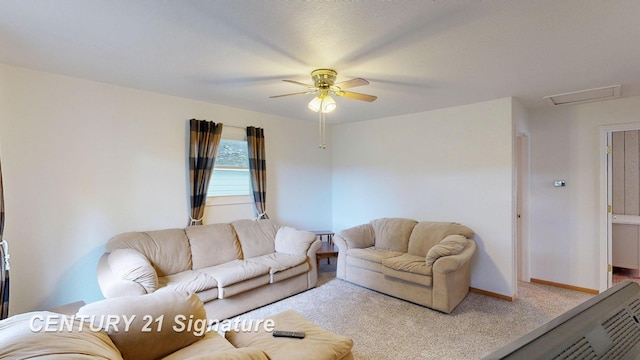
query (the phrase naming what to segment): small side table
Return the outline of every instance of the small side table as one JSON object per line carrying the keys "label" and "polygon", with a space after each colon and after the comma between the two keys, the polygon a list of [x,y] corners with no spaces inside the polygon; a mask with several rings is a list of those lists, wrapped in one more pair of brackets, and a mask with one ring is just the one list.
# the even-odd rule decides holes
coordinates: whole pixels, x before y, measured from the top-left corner
{"label": "small side table", "polygon": [[[318,265],[321,259],[327,259],[327,263],[330,264],[330,257],[337,257],[338,253],[338,249],[334,246],[333,239],[334,232],[327,230],[321,230],[319,231],[312,231],[322,242],[322,246],[316,253],[316,258]],[[327,241],[322,240],[326,237]]]}

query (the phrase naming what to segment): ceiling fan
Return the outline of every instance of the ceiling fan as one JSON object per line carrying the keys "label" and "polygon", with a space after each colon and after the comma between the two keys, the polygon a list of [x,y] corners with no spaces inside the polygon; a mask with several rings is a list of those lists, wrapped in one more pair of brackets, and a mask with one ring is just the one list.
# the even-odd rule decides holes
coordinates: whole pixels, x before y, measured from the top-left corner
{"label": "ceiling fan", "polygon": [[[375,101],[378,97],[371,95],[358,93],[344,90],[355,87],[370,84],[367,80],[360,78],[356,78],[338,83],[335,83],[337,72],[330,69],[317,69],[310,74],[314,84],[312,85],[292,80],[282,80],[285,82],[303,86],[309,89],[308,91],[286,94],[271,96],[271,98],[276,98],[295,95],[318,94],[308,106],[315,111],[329,112],[335,109],[335,101],[329,96],[332,94],[347,98],[371,102]],[[327,109],[318,107],[312,108],[312,103],[318,98],[318,103],[325,100]]]}
{"label": "ceiling fan", "polygon": [[324,114],[333,111],[336,107],[335,101],[331,96],[331,94],[347,98],[370,102],[375,101],[378,97],[371,95],[353,92],[343,90],[355,87],[370,84],[367,80],[360,78],[356,78],[338,83],[335,83],[337,71],[329,69],[319,69],[312,71],[311,76],[314,84],[312,85],[292,80],[282,80],[286,82],[306,87],[307,91],[272,96],[269,98],[277,98],[295,95],[318,94],[308,104],[309,109],[319,113],[319,147],[325,150],[325,121]]}

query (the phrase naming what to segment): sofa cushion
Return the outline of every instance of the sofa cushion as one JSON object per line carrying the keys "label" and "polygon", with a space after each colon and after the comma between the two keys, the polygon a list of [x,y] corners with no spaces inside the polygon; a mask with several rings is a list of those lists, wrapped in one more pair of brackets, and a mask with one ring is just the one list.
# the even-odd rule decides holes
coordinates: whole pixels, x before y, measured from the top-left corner
{"label": "sofa cushion", "polygon": [[440,242],[431,248],[428,252],[425,259],[426,266],[431,269],[434,262],[439,258],[443,256],[455,255],[461,252],[467,245],[469,240],[465,237],[461,235],[449,235],[444,239]]}
{"label": "sofa cushion", "polygon": [[205,225],[190,226],[184,229],[191,247],[193,269],[198,269],[221,264],[233,260],[242,259],[242,252],[233,227],[229,224],[211,224]]}
{"label": "sofa cushion", "polygon": [[189,270],[159,278],[159,283],[160,287],[167,287],[173,290],[197,293],[203,291],[213,288],[217,288],[217,281],[212,277],[202,272],[191,270]]}
{"label": "sofa cushion", "polygon": [[403,252],[407,252],[409,240],[413,228],[418,222],[414,220],[401,218],[381,218],[370,222],[373,228],[375,235],[375,247],[382,249]]}
{"label": "sofa cushion", "polygon": [[65,315],[44,311],[38,311],[19,314],[0,321],[0,359],[30,359],[35,358],[58,359],[107,359],[112,360],[122,359],[120,352],[104,331],[90,331],[77,317],[73,322],[70,330],[66,327],[61,331],[50,331],[54,329],[45,326],[45,320],[52,319],[67,322],[61,319],[72,319]]}
{"label": "sofa cushion", "polygon": [[461,235],[470,238],[473,236],[473,231],[469,228],[461,224],[450,222],[419,222],[414,228],[409,238],[408,253],[418,256],[426,256],[427,252],[435,245],[449,235]]}
{"label": "sofa cushion", "polygon": [[[206,323],[206,314],[202,301],[194,294],[190,294],[168,290],[160,290],[150,294],[139,296],[127,296],[107,299],[85,305],[78,310],[79,315],[89,316],[94,315],[97,322],[101,317],[116,316],[120,319],[133,319],[128,329],[122,326],[117,329],[109,326],[106,330],[110,338],[120,351],[124,359],[147,360],[157,359],[170,354],[197,341],[205,335],[195,325],[189,330],[185,325],[188,319],[193,319],[192,325],[197,321]],[[179,323],[176,319],[184,319]]]}
{"label": "sofa cushion", "polygon": [[270,270],[268,266],[261,264],[244,260],[234,260],[223,264],[198,270],[197,271],[202,272],[214,278],[217,282],[219,288],[225,287],[237,283],[263,275],[268,274]]}
{"label": "sofa cushion", "polygon": [[275,252],[277,253],[269,254],[254,258],[247,259],[246,261],[262,264],[269,267],[270,281],[272,283],[280,281],[294,276],[309,271],[310,267],[308,263],[306,254],[301,254],[293,255]]}
{"label": "sofa cushion", "polygon": [[278,228],[275,238],[275,251],[280,253],[291,254],[305,254],[309,248],[310,244],[316,240],[316,236],[313,232],[299,230],[286,226]]}
{"label": "sofa cushion", "polygon": [[269,220],[245,220],[233,221],[231,224],[236,232],[241,245],[244,259],[255,257],[275,252],[275,237],[278,229],[277,225]]}
{"label": "sofa cushion", "polygon": [[164,276],[192,269],[192,261],[190,247],[184,229],[167,229],[165,230],[143,232],[129,232],[118,235],[109,240],[105,247],[108,252],[118,249],[135,249],[147,257],[156,270],[158,276]]}
{"label": "sofa cushion", "polygon": [[294,359],[317,360],[342,359],[350,355],[353,344],[353,340],[344,336],[326,330],[311,322],[301,315],[292,310],[287,311],[268,317],[274,321],[275,329],[282,330],[292,330],[305,332],[305,339],[274,338],[271,333],[261,328],[256,332],[229,331],[225,333],[225,337],[237,348],[254,347],[261,349],[272,359]]}

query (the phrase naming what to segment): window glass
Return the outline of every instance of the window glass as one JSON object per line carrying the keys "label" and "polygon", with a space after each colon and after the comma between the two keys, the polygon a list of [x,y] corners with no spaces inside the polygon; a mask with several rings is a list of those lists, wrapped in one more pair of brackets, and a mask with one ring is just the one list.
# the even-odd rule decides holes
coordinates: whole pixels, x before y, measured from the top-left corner
{"label": "window glass", "polygon": [[243,140],[228,139],[222,138],[218,148],[214,169],[209,185],[208,192],[208,196],[218,197],[219,196],[238,196],[249,195],[250,187],[248,160],[247,142]]}

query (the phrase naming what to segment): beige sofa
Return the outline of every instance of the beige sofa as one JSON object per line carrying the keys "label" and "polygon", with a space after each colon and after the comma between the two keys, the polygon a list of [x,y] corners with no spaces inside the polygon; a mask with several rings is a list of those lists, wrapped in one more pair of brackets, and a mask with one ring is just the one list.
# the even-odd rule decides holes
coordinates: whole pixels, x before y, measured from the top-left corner
{"label": "beige sofa", "polygon": [[472,239],[473,231],[467,227],[456,223],[440,222],[419,222],[411,219],[397,218],[381,218],[362,225],[343,230],[334,237],[335,244],[339,247],[337,266],[337,277],[371,289],[443,312],[450,313],[469,292],[471,259],[476,250],[476,244]]}
{"label": "beige sofa", "polygon": [[97,272],[99,285],[104,296],[110,298],[131,295],[143,295],[162,290],[175,290],[195,293],[204,302],[208,318],[225,319],[276,301],[316,286],[317,280],[316,252],[322,244],[313,233],[275,224],[269,220],[239,220],[231,223],[191,226],[184,229],[170,229],[154,231],[124,233],[111,238],[106,245],[106,252],[99,261]]}
{"label": "beige sofa", "polygon": [[[0,359],[15,359],[82,360],[94,359],[123,360],[221,360],[225,359],[268,360],[326,360],[353,359],[352,351],[353,341],[346,337],[324,330],[292,311],[281,313],[251,324],[232,325],[229,331],[207,331],[206,327],[211,324],[206,314],[202,301],[193,293],[166,290],[140,296],[127,296],[103,300],[83,306],[75,313],[66,315],[47,311],[32,312],[15,315],[0,322]],[[270,334],[273,329],[300,329],[309,335],[302,340],[296,339],[275,338]]]}

